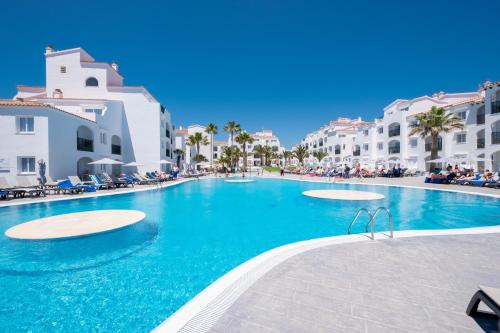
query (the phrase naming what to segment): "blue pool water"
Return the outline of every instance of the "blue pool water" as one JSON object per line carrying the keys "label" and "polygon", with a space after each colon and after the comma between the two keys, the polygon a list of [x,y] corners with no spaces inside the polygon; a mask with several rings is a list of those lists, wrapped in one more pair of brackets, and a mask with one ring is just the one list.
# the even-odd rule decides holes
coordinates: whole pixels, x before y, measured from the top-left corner
{"label": "blue pool water", "polygon": [[[260,253],[283,244],[320,237],[345,234],[347,227],[359,207],[375,208],[381,205],[390,207],[394,217],[395,229],[434,229],[484,226],[498,224],[500,219],[500,199],[445,192],[371,186],[307,183],[283,180],[259,179],[253,183],[225,183],[221,179],[194,181],[166,189],[104,197],[0,208],[0,332],[118,332],[146,332],[152,329],[213,281],[229,270]],[[147,215],[145,221],[131,227],[94,236],[66,240],[33,242],[9,240],[4,235],[5,230],[18,223],[46,216],[85,210],[122,208],[143,210]],[[325,188],[353,189],[377,192],[387,196],[384,200],[365,202],[332,201],[306,197],[301,194],[305,190]],[[384,218],[381,213],[379,224],[383,224]]]}

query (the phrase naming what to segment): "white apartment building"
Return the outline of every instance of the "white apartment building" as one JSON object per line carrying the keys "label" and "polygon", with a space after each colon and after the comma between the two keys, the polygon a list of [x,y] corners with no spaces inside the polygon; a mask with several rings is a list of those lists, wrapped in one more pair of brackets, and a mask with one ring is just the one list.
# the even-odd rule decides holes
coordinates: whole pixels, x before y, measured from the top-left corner
{"label": "white apartment building", "polygon": [[444,134],[439,138],[439,157],[452,159],[471,164],[479,171],[486,169],[500,172],[500,83],[486,82],[477,92],[447,94],[442,92],[429,96],[424,96],[412,99],[398,99],[384,108],[384,115],[371,123],[341,118],[309,134],[301,142],[311,152],[322,150],[328,154],[327,162],[346,163],[364,162],[368,164],[390,166],[396,164],[425,171],[430,157],[430,138],[423,139],[418,136],[409,136],[411,126],[415,121],[415,115],[429,111],[432,106],[442,107],[464,120],[465,129]]}
{"label": "white apartment building", "polygon": [[[273,153],[277,155],[281,155],[286,150],[281,144],[279,138],[274,134],[272,130],[267,129],[259,132],[252,133],[250,134],[254,140],[254,142],[250,144],[246,144],[246,150],[248,153],[247,164],[248,167],[257,166],[261,166],[261,158],[256,154],[252,153],[254,147],[258,145],[271,147]],[[280,158],[275,158],[270,162],[274,165],[279,165],[280,161]],[[243,148],[242,145],[237,143],[235,140],[234,145],[239,147],[242,152]],[[243,165],[243,160],[244,159],[240,158],[240,165]],[[230,144],[230,138],[228,138],[228,144]]]}
{"label": "white apartment building", "polygon": [[211,153],[211,135],[206,132],[206,126],[194,124],[187,127],[186,128],[180,127],[175,131],[175,149],[179,149],[183,151],[183,155],[182,159],[183,163],[181,166],[182,169],[195,165],[194,157],[196,156],[196,146],[187,144],[189,136],[193,135],[196,133],[201,133],[203,137],[206,137],[208,144],[206,145],[200,145],[200,155],[202,155],[206,158],[208,162],[200,163],[202,165],[209,165],[215,160]]}
{"label": "white apartment building", "polygon": [[70,175],[82,175],[101,170],[118,171],[122,166],[115,166],[113,170],[108,167],[88,164],[106,157],[126,163],[134,161],[143,165],[138,167],[140,171],[164,169],[169,167],[158,163],[161,159],[172,160],[173,130],[170,112],[143,86],[125,86],[117,64],[95,61],[82,47],[58,51],[49,46],[45,50],[46,70],[46,86],[17,86],[17,93],[13,100],[0,101],[0,175],[10,177],[21,175],[38,173],[38,161],[43,160],[46,164],[46,173],[54,179],[64,178]]}

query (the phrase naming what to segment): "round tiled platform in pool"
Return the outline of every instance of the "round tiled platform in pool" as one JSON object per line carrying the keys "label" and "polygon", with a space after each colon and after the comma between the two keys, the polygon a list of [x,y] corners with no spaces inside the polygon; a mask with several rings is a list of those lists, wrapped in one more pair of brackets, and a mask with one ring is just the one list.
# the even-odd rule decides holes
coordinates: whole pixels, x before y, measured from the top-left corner
{"label": "round tiled platform in pool", "polygon": [[96,210],[67,214],[57,215],[30,221],[13,226],[6,231],[5,235],[11,238],[29,240],[43,240],[74,237],[88,235],[109,231],[125,227],[142,221],[146,215],[144,212],[136,210]]}
{"label": "round tiled platform in pool", "polygon": [[379,200],[384,198],[385,196],[381,194],[372,192],[361,191],[349,190],[311,190],[309,191],[304,191],[303,195],[316,198],[336,200],[351,200],[355,201],[370,200]]}

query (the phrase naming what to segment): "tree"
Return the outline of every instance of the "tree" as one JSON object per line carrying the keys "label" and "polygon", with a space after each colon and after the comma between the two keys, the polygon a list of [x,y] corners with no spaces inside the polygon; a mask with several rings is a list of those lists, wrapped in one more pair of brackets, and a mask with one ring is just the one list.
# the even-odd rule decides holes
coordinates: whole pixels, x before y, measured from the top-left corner
{"label": "tree", "polygon": [[211,158],[210,156],[211,168],[213,168],[213,158],[214,154],[213,150],[214,140],[214,134],[215,136],[218,132],[218,127],[217,125],[213,123],[209,123],[206,127],[206,132],[211,135],[210,143],[211,147],[210,148]]}
{"label": "tree", "polygon": [[271,165],[271,161],[273,154],[272,148],[269,146],[264,146],[264,150],[265,162],[266,166],[270,166]]}
{"label": "tree", "polygon": [[223,158],[227,159],[230,163],[229,165],[232,167],[236,164],[239,159],[241,155],[240,149],[238,147],[234,146],[227,146],[223,148],[222,154]]}
{"label": "tree", "polygon": [[295,156],[298,160],[301,165],[306,157],[308,157],[309,154],[305,146],[301,145],[299,145],[293,150],[294,158]]}
{"label": "tree", "polygon": [[241,128],[239,124],[237,122],[233,121],[229,121],[224,128],[224,131],[228,132],[230,135],[231,146],[235,145],[234,144],[234,134],[241,132]]}
{"label": "tree", "polygon": [[318,152],[314,152],[313,155],[315,157],[318,159],[318,162],[322,162],[320,161],[327,156],[329,155],[325,152],[321,151],[316,151]]}
{"label": "tree", "polygon": [[202,162],[201,161],[199,156],[203,156],[204,159],[207,159],[202,155],[200,155],[200,146],[203,145],[208,145],[208,140],[206,136],[203,136],[201,132],[197,132],[192,135],[189,136],[187,141],[186,144],[191,146],[195,146],[196,148],[196,154],[194,160],[198,163]]}
{"label": "tree", "polygon": [[184,151],[181,149],[175,149],[173,153],[176,155],[177,159],[177,163],[176,163],[178,168],[180,169],[180,163],[181,159],[184,154]]}
{"label": "tree", "polygon": [[254,142],[254,138],[249,134],[246,132],[241,132],[235,139],[237,143],[241,145],[242,146],[243,164],[243,171],[244,173],[247,169],[247,152],[246,148],[247,144],[250,144]]}
{"label": "tree", "polygon": [[[408,136],[412,136],[417,134],[424,139],[429,136],[431,137],[431,151],[430,160],[438,159],[438,139],[440,134],[449,132],[456,129],[460,130],[464,128],[464,122],[453,113],[448,113],[441,107],[432,106],[431,110],[425,113],[417,114],[415,117],[417,121],[416,123],[410,126],[411,130]],[[435,163],[430,163],[430,171],[435,170]]]}
{"label": "tree", "polygon": [[283,154],[283,156],[285,160],[285,166],[290,163],[290,160],[293,156],[293,152],[291,151],[284,151]]}
{"label": "tree", "polygon": [[263,166],[264,166],[264,155],[265,153],[264,146],[263,146],[259,144],[257,145],[255,145],[253,151],[254,155],[256,155],[259,157],[260,161],[260,165]]}

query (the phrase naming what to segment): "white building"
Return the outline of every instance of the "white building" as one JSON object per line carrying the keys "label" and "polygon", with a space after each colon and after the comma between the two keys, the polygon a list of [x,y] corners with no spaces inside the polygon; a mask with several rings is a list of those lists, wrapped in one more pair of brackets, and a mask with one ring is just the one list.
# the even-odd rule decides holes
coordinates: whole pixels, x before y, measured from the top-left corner
{"label": "white building", "polygon": [[[281,144],[279,138],[272,132],[274,131],[267,129],[269,130],[263,130],[259,132],[251,133],[250,134],[254,140],[252,144],[246,144],[246,151],[248,152],[247,165],[248,167],[257,166],[261,166],[261,157],[256,154],[252,153],[255,146],[259,145],[271,147],[272,152],[277,156],[282,155],[285,149]],[[280,158],[273,158],[270,162],[274,165],[279,165],[280,161]],[[236,146],[243,152],[243,147],[235,141],[234,144]],[[240,158],[239,164],[242,165],[244,159]],[[230,146],[230,136],[227,141]]]}
{"label": "white building", "polygon": [[328,153],[327,161],[341,163],[365,162],[369,164],[384,164],[388,166],[396,164],[425,171],[430,157],[430,138],[423,139],[418,136],[409,136],[412,124],[416,121],[415,115],[429,111],[432,106],[442,107],[464,120],[465,126],[464,130],[443,134],[439,141],[439,156],[472,164],[478,170],[488,169],[500,172],[500,82],[492,83],[487,82],[478,92],[448,94],[442,93],[410,99],[398,99],[384,108],[384,116],[371,123],[341,118],[306,136],[300,143],[307,147],[310,153],[320,150]]}
{"label": "white building", "polygon": [[[206,126],[194,124],[187,127],[186,128],[180,127],[175,131],[175,149],[179,149],[184,152],[183,157],[183,163],[182,167],[183,169],[190,165],[194,167],[196,163],[194,159],[197,153],[196,146],[192,145],[188,145],[189,136],[193,135],[196,133],[201,133],[202,136],[207,139],[208,145],[200,145],[200,149],[199,154],[205,157],[209,161],[203,164],[210,165],[214,159],[211,153],[211,136],[206,131]],[[198,167],[201,165],[197,165]]]}
{"label": "white building", "polygon": [[[37,161],[44,160],[47,166],[46,173],[54,179],[64,178],[69,175],[92,173],[107,168],[87,163],[106,157],[121,161],[125,163],[134,161],[145,166],[139,167],[139,171],[161,169],[158,163],[161,159],[172,160],[173,130],[170,113],[142,86],[123,86],[123,78],[116,63],[97,62],[83,48],[55,51],[50,45],[45,51],[46,67],[46,86],[17,86],[17,93],[13,100],[0,102],[0,174],[8,176],[27,174],[37,174]],[[112,171],[118,171],[118,166]]]}

